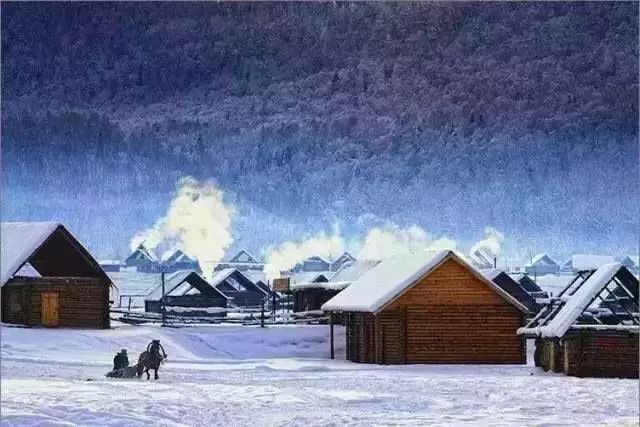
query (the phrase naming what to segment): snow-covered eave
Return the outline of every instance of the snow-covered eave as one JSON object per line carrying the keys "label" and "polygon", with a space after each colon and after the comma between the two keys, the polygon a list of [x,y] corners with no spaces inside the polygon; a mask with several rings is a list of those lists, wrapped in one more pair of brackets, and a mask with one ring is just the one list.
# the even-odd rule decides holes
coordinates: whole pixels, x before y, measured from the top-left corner
{"label": "snow-covered eave", "polygon": [[300,283],[296,283],[290,284],[290,290],[294,291],[303,290],[313,289],[326,290],[342,290],[348,287],[352,282],[350,281],[343,281],[339,282],[322,282]]}

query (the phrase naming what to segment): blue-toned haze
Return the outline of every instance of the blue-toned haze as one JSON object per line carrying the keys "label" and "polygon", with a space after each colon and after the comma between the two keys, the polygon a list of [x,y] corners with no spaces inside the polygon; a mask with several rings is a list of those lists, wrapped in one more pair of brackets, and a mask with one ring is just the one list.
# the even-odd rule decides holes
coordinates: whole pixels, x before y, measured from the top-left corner
{"label": "blue-toned haze", "polygon": [[505,255],[516,258],[544,250],[560,258],[574,252],[637,253],[640,192],[638,162],[638,3],[632,2],[600,3],[353,3],[147,3],[6,3],[2,5],[2,220],[61,220],[100,257],[124,257],[134,235],[153,226],[168,210],[180,180],[190,176],[201,183],[213,180],[234,212],[231,221],[232,248],[245,247],[258,254],[271,245],[337,229],[347,240],[363,236],[372,228],[391,223],[403,229],[416,224],[436,238],[446,237],[467,246],[482,238],[487,225],[503,232]]}

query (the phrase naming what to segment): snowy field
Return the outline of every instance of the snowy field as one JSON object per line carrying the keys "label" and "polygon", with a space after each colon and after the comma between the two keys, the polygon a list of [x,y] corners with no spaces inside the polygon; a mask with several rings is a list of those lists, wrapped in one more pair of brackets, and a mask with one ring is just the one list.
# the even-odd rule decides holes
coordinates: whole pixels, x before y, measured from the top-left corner
{"label": "snowy field", "polygon": [[[531,366],[381,366],[354,364],[342,360],[328,361],[328,326],[302,326],[265,328],[218,326],[184,328],[138,327],[116,324],[112,330],[55,330],[2,327],[1,425],[65,426],[212,425],[238,426],[391,425],[638,425],[638,382],[633,380],[580,379],[545,373]],[[159,381],[105,379],[104,374],[110,369],[113,356],[121,347],[127,348],[132,360],[152,338],[160,338],[169,356],[168,363],[161,368]],[[336,339],[344,341],[343,332],[339,330]],[[341,346],[337,356],[344,358]]]}

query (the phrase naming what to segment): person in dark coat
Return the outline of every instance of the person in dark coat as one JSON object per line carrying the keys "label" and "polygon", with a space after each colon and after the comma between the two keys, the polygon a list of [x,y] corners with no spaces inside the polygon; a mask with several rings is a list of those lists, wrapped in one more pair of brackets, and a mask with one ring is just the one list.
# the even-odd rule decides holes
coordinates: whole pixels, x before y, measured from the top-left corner
{"label": "person in dark coat", "polygon": [[122,349],[121,352],[117,353],[115,357],[114,358],[114,371],[117,370],[125,368],[129,366],[129,362],[126,349]]}

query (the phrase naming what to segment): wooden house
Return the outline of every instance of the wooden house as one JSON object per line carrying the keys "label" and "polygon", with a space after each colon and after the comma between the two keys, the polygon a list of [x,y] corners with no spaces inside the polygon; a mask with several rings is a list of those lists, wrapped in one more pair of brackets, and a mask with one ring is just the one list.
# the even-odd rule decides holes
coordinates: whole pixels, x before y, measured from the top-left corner
{"label": "wooden house", "polygon": [[240,271],[234,268],[230,268],[215,272],[210,281],[211,285],[228,297],[230,304],[240,307],[259,307],[263,302],[268,302],[269,292],[258,286]]}
{"label": "wooden house", "polygon": [[[192,270],[185,270],[166,275],[164,288],[165,294],[164,304],[167,312],[176,312],[194,315],[205,314],[217,314],[221,316],[225,316],[229,298],[218,289],[210,284],[199,274]],[[151,312],[160,313],[162,308],[162,285],[160,282],[151,293],[149,293],[145,299],[145,312]]]}
{"label": "wooden house", "polygon": [[186,253],[179,249],[178,249],[163,261],[163,267],[165,272],[174,272],[186,270],[191,270],[197,272],[201,272],[199,264],[197,260],[187,255]]}
{"label": "wooden house", "polygon": [[140,272],[158,272],[160,264],[158,259],[153,252],[148,249],[141,243],[126,259],[124,263],[126,267],[133,268]]}
{"label": "wooden house", "polygon": [[518,301],[527,308],[528,312],[527,317],[532,317],[540,310],[541,306],[536,301],[535,297],[531,296],[520,284],[502,270],[500,269],[491,269],[487,270],[482,270],[482,272],[488,280],[493,282]]}
{"label": "wooden house", "polygon": [[600,266],[596,271],[587,272],[577,276],[562,292],[547,305],[524,327],[517,332],[522,336],[536,339],[535,364],[547,370],[582,377],[615,377],[638,378],[639,353],[638,340],[640,325],[638,305],[639,291],[638,279],[623,265],[614,262]]}
{"label": "wooden house", "polygon": [[112,287],[111,299],[115,307],[126,308],[143,308],[145,297],[161,283],[161,273],[146,273],[135,271],[118,271],[107,273],[115,287]]}
{"label": "wooden house", "polygon": [[328,280],[325,274],[317,273],[302,273],[304,274],[311,275],[312,279],[307,281],[290,283],[290,288],[294,297],[294,312],[300,312],[321,310],[322,305],[346,288],[354,281],[365,273],[379,263],[379,261],[356,261],[345,264],[334,274],[330,275],[330,280]]}
{"label": "wooden house", "polygon": [[420,363],[461,363],[522,364],[526,361],[524,340],[516,334],[528,309],[452,251],[422,252],[385,259],[321,307],[324,311],[341,312],[345,315],[347,360],[356,362],[393,364]]}
{"label": "wooden house", "polygon": [[328,261],[322,257],[318,256],[312,256],[298,263],[293,267],[291,271],[292,273],[313,272],[328,272],[332,270],[332,263]]}
{"label": "wooden house", "polygon": [[525,273],[519,273],[515,274],[511,274],[510,277],[514,280],[530,295],[535,298],[547,298],[548,296],[547,292],[542,289],[530,276]]}
{"label": "wooden house", "polygon": [[115,260],[99,260],[98,262],[102,269],[106,272],[118,272],[124,265],[121,261]]}
{"label": "wooden house", "polygon": [[2,322],[38,326],[60,327],[109,328],[109,295],[112,282],[94,258],[62,224],[53,222],[1,223],[1,260]]}
{"label": "wooden house", "polygon": [[237,254],[230,258],[216,264],[213,271],[216,272],[232,268],[232,269],[236,269],[242,272],[249,272],[264,271],[264,263],[250,253],[246,249],[241,249]]}
{"label": "wooden house", "polygon": [[542,253],[533,257],[530,262],[525,265],[525,273],[536,276],[551,274],[559,274],[560,266],[550,257],[546,253]]}

